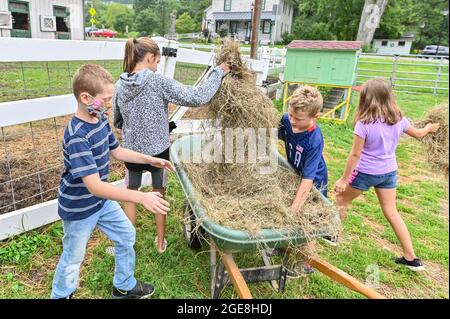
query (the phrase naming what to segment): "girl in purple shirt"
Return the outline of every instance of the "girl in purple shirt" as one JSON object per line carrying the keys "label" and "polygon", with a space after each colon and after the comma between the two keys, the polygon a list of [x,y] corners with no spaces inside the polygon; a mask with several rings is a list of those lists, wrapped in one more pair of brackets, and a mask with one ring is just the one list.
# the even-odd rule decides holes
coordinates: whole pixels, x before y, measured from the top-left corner
{"label": "girl in purple shirt", "polygon": [[346,217],[348,205],[361,194],[373,186],[384,214],[391,225],[403,249],[403,256],[395,259],[396,264],[404,265],[414,271],[425,270],[422,262],[415,254],[409,232],[396,207],[397,168],[398,169],[395,152],[402,132],[417,139],[438,130],[440,124],[427,124],[425,128],[417,129],[404,117],[396,102],[389,83],[382,79],[371,79],[363,85],[359,103],[355,117],[354,139],[351,153],[348,158],[344,173],[336,183],[335,188],[337,202],[342,220]]}

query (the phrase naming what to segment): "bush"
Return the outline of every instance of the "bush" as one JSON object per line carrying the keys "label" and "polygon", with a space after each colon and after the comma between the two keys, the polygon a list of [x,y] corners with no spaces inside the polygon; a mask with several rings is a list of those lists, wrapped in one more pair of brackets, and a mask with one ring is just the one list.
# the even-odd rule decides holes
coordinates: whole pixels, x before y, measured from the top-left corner
{"label": "bush", "polygon": [[368,43],[364,43],[362,47],[362,52],[365,53],[376,53],[376,49],[370,44]]}
{"label": "bush", "polygon": [[286,45],[292,42],[295,38],[296,37],[292,34],[288,32],[284,32],[286,33],[283,33],[281,37],[282,37],[282,41],[281,43],[285,45]]}

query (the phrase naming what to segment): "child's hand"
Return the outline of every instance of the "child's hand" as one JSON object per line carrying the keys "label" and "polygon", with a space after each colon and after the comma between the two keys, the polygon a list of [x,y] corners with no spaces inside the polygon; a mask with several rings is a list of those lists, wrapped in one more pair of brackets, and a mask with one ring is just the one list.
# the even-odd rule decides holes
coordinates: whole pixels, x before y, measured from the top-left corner
{"label": "child's hand", "polygon": [[224,70],[224,73],[225,75],[229,73],[230,72],[230,68],[228,64],[224,63],[223,63],[220,65],[218,66]]}
{"label": "child's hand", "polygon": [[157,213],[164,215],[167,215],[168,211],[169,211],[170,205],[168,202],[163,199],[162,195],[158,192],[151,192],[149,193],[142,193],[141,204],[148,210],[156,214]]}
{"label": "child's hand", "polygon": [[336,183],[334,189],[335,193],[339,194],[344,192],[346,189],[348,185],[348,184],[344,179],[340,178]]}
{"label": "child's hand", "polygon": [[161,168],[165,169],[170,172],[175,172],[175,168],[172,163],[166,160],[153,157],[150,157],[149,164],[155,167]]}
{"label": "child's hand", "polygon": [[440,124],[438,123],[428,123],[425,128],[426,128],[426,129],[430,134],[430,132],[433,133],[437,132],[440,126]]}

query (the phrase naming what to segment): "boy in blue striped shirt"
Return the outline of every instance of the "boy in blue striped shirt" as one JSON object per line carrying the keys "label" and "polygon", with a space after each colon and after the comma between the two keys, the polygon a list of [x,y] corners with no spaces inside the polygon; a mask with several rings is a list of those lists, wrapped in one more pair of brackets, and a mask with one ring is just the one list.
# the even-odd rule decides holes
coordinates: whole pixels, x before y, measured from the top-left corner
{"label": "boy in blue striped shirt", "polygon": [[73,80],[73,91],[78,103],[76,114],[69,123],[64,133],[63,145],[65,169],[61,179],[58,195],[58,213],[62,220],[64,228],[63,251],[55,272],[52,288],[51,298],[61,299],[70,298],[75,291],[78,283],[80,266],[84,258],[87,243],[94,228],[98,226],[115,245],[115,268],[112,297],[120,299],[133,299],[149,297],[155,291],[153,286],[136,280],[134,276],[135,258],[134,246],[135,240],[135,229],[116,201],[140,203],[147,209],[155,213],[167,214],[170,204],[164,200],[159,193],[145,193],[116,187],[107,183],[109,168],[109,155],[113,156],[116,160],[142,164],[146,164],[174,171],[173,165],[168,161],[145,155],[120,147],[104,114],[111,102],[114,94],[114,81],[109,72],[97,65],[83,65],[75,74]]}

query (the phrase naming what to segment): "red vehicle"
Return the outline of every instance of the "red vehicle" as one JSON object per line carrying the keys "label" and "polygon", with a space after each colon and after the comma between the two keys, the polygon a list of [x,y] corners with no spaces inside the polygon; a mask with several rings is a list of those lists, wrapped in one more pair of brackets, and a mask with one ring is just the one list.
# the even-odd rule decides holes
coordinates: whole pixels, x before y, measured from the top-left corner
{"label": "red vehicle", "polygon": [[97,30],[91,31],[91,36],[96,37],[114,38],[118,33],[115,31],[107,29],[101,29]]}

